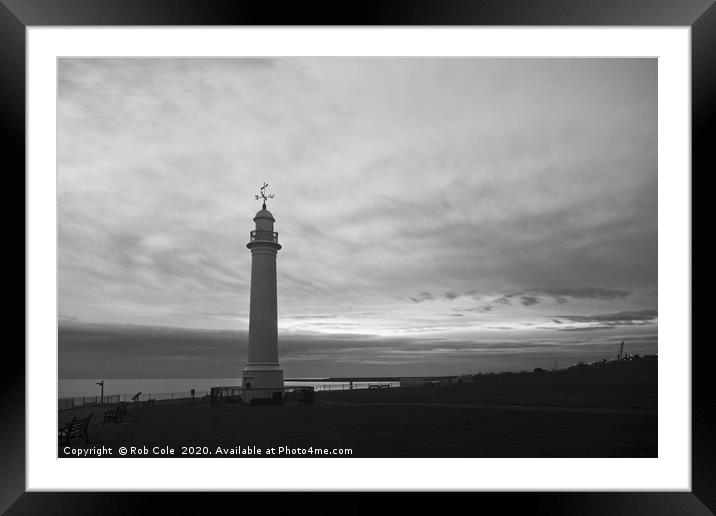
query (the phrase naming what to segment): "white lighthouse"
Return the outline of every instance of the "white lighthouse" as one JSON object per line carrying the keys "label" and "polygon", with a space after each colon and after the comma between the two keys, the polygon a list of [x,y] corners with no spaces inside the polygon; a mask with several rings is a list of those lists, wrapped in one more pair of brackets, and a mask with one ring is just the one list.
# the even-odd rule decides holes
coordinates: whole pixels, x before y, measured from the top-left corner
{"label": "white lighthouse", "polygon": [[283,387],[283,371],[280,366],[278,352],[277,307],[277,287],[276,262],[277,252],[282,247],[278,242],[278,233],[274,231],[274,217],[266,208],[266,199],[273,198],[273,194],[266,195],[265,190],[268,184],[264,184],[256,198],[264,200],[262,208],[254,218],[256,229],[250,232],[250,241],[246,246],[251,250],[252,258],[250,297],[250,316],[249,327],[248,360],[243,372],[242,386],[247,389],[270,389]]}

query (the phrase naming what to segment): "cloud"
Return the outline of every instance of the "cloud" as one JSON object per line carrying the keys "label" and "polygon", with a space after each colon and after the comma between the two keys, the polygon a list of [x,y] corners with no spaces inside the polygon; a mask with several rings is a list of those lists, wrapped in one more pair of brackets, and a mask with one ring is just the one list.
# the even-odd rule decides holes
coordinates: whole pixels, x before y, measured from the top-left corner
{"label": "cloud", "polygon": [[337,317],[335,314],[317,314],[313,315],[288,315],[283,318],[290,319],[295,319],[299,320],[306,319],[333,319]]}
{"label": "cloud", "polygon": [[[283,334],[279,340],[280,357],[287,376],[372,375],[376,370],[365,367],[368,362],[393,366],[382,370],[384,374],[427,374],[431,371],[474,372],[481,370],[488,364],[494,367],[517,367],[516,364],[535,363],[557,356],[571,360],[587,357],[600,358],[609,354],[623,339],[634,352],[653,353],[656,348],[656,336],[651,334],[600,336],[578,339],[533,338],[521,340],[513,327],[514,340],[484,339],[388,337],[342,333],[327,335],[318,332]],[[237,377],[244,366],[247,354],[247,335],[246,331],[197,329],[133,325],[117,325],[65,322],[59,325],[59,374],[60,378],[108,377],[117,378],[140,377],[156,378],[175,377]],[[495,327],[501,332],[507,328]]]}
{"label": "cloud", "polygon": [[615,299],[627,297],[632,293],[628,290],[592,287],[582,287],[578,288],[553,288],[531,289],[530,292],[537,294],[541,294],[556,297],[567,297],[577,299]]}
{"label": "cloud", "polygon": [[450,300],[454,300],[466,296],[472,296],[472,294],[468,293],[449,292],[439,293],[422,292],[418,295],[410,298],[414,303],[420,303],[428,301],[434,301],[438,299]]}
{"label": "cloud", "polygon": [[[590,315],[605,301],[614,313],[653,307],[657,288],[657,64],[655,59],[434,59],[430,58],[122,59],[63,58],[58,61],[57,143],[58,297],[60,311],[88,322],[245,331],[248,323],[252,258],[245,246],[258,204],[252,200],[263,179],[277,196],[270,203],[282,247],[277,259],[279,321],[289,329],[337,334],[352,329],[372,334],[451,337],[458,331],[480,341],[491,327],[540,325],[556,304],[568,306],[570,315]],[[462,317],[443,315],[459,305]]]}
{"label": "cloud", "polygon": [[547,297],[561,304],[567,303],[568,299],[596,299],[613,300],[627,297],[632,293],[628,290],[592,287],[580,287],[578,288],[533,288],[520,291],[507,293],[501,299],[509,299],[517,297],[521,297],[521,302],[526,305],[536,304],[542,300],[542,298]]}
{"label": "cloud", "polygon": [[657,310],[641,310],[637,311],[624,311],[616,313],[599,314],[591,315],[557,315],[552,317],[572,322],[589,323],[593,322],[613,324],[629,324],[650,323],[655,321],[658,315]]}
{"label": "cloud", "polygon": [[593,299],[598,300],[609,300],[622,299],[627,297],[632,293],[628,290],[592,287],[569,288],[563,287],[561,288],[534,288],[509,291],[492,300],[491,308],[497,305],[511,305],[513,299],[518,299],[523,306],[531,306],[543,302],[546,298],[559,304],[564,304],[568,303],[570,299],[575,300]]}
{"label": "cloud", "polygon": [[593,331],[602,330],[609,330],[614,328],[617,326],[598,325],[600,326],[589,326],[577,327],[559,328],[558,331],[573,332]]}
{"label": "cloud", "polygon": [[[519,298],[520,303],[525,306],[530,306],[543,301],[545,297],[561,304],[567,303],[569,299],[599,299],[610,300],[626,298],[632,293],[628,290],[592,287],[565,288],[567,287],[557,288],[548,287],[546,288],[533,288],[508,292],[493,300],[492,303],[510,305],[512,299]],[[474,290],[467,292],[450,292],[440,293],[422,292],[418,296],[410,297],[412,301],[418,303],[442,298],[450,300],[467,297],[479,299]]]}
{"label": "cloud", "polygon": [[[556,324],[556,327],[540,327],[540,329],[553,330],[568,332],[582,332],[587,331],[610,330],[618,327],[643,326],[656,324],[658,315],[656,310],[640,310],[638,311],[625,311],[614,313],[587,315],[561,315],[553,316],[552,322]],[[571,323],[573,323],[569,326],[563,326]]]}

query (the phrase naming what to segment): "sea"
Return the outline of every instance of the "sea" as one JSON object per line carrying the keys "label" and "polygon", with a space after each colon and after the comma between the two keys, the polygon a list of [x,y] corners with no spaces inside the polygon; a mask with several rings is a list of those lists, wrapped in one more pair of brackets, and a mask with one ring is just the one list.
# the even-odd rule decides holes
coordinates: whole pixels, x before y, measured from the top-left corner
{"label": "sea", "polygon": [[[194,388],[196,397],[207,395],[212,387],[241,386],[241,378],[174,378],[142,379],[104,379],[104,396],[113,396],[118,395],[122,401],[128,401],[133,396],[140,392],[142,400],[147,396],[157,400],[173,399],[190,397],[190,391]],[[101,379],[59,379],[58,388],[58,398],[76,398],[100,396],[101,388],[97,383]],[[284,386],[312,386],[317,390],[343,390],[351,388],[348,382],[333,382],[317,381],[293,382],[287,381]],[[379,383],[384,386],[399,387],[399,382],[353,382],[353,389],[364,389],[374,384]]]}

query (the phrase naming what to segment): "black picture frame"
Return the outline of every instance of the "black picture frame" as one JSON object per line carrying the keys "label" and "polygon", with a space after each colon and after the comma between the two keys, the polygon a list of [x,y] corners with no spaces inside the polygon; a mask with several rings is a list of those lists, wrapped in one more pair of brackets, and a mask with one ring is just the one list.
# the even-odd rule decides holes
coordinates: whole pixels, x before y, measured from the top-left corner
{"label": "black picture frame", "polygon": [[[24,196],[25,158],[25,31],[30,26],[229,25],[407,25],[654,26],[687,26],[691,28],[692,90],[692,192],[695,179],[716,170],[708,136],[716,119],[714,95],[716,91],[716,7],[713,0],[621,0],[615,3],[596,0],[403,0],[356,3],[317,0],[310,2],[251,2],[243,0],[0,0],[0,131],[5,160],[6,200],[16,196],[15,189],[8,188],[7,179],[15,179]],[[716,413],[713,398],[713,374],[707,357],[709,342],[693,340],[692,353],[692,492],[494,493],[480,493],[470,504],[498,503],[501,511],[519,510],[553,514],[708,514],[716,510]],[[174,493],[171,499],[160,493],[93,493],[25,492],[25,356],[24,339],[7,339],[3,354],[0,433],[0,508],[10,514],[62,513],[71,514],[144,513],[150,503],[175,504],[186,512],[206,509],[206,494],[188,495]],[[341,506],[375,511],[375,504],[354,495],[352,503]],[[22,229],[23,253],[7,253],[10,260],[25,270],[24,233]],[[17,210],[4,202],[8,221],[15,219]],[[692,319],[701,320],[697,315],[705,308],[693,306]],[[426,508],[421,494],[412,499]],[[241,494],[242,504],[249,504],[246,493]],[[8,317],[17,326],[20,318]],[[224,493],[223,498],[237,496]]]}

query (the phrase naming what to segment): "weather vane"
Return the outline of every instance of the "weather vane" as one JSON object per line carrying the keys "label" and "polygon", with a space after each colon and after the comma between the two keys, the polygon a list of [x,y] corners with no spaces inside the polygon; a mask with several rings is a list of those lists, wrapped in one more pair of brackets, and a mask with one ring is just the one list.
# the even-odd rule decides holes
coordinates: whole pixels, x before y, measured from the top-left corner
{"label": "weather vane", "polygon": [[266,194],[265,189],[270,185],[267,185],[269,184],[264,182],[262,187],[260,189],[260,194],[254,196],[256,200],[262,199],[263,200],[263,204],[262,209],[266,210],[266,203],[267,199],[272,198],[270,199],[274,198],[274,194]]}

